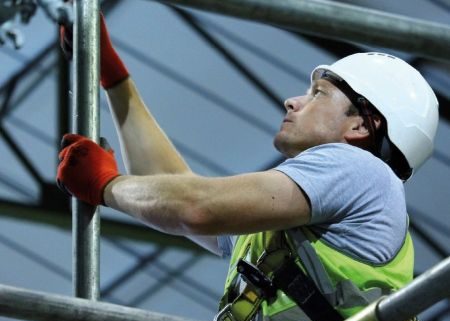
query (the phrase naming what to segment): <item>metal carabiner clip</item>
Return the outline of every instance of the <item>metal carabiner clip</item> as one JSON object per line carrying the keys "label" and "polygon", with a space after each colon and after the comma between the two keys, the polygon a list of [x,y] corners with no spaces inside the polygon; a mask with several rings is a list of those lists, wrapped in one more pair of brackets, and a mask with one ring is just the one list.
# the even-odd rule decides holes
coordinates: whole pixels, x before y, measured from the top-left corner
{"label": "metal carabiner clip", "polygon": [[218,312],[214,318],[214,321],[237,321],[233,315],[231,308],[232,304],[230,303],[229,303],[220,311]]}

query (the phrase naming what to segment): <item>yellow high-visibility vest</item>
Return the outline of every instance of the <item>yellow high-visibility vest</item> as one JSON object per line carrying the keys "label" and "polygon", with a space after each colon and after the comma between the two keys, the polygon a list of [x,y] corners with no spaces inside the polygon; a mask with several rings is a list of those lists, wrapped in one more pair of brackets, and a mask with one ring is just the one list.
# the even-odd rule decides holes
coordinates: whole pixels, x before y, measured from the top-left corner
{"label": "yellow high-visibility vest", "polygon": [[[404,286],[412,280],[414,255],[413,244],[409,233],[407,233],[402,247],[392,260],[384,264],[375,264],[361,261],[341,252],[322,241],[306,228],[301,228],[302,234],[311,245],[323,267],[329,281],[334,289],[334,299],[333,306],[345,319],[358,312],[371,302],[380,296],[388,294]],[[276,267],[281,265],[288,252],[294,255],[299,266],[305,270],[296,249],[295,243],[292,239],[292,234],[281,232],[262,232],[238,237],[233,252],[225,285],[225,293],[220,304],[221,308],[233,302],[239,295],[241,285],[236,268],[237,262],[241,259],[260,266],[264,273],[270,278]],[[297,321],[309,320],[297,305],[285,294],[278,289],[276,298],[269,300],[254,300],[259,305],[257,309],[258,320]],[[255,315],[244,318],[238,316],[237,321],[253,319]],[[269,257],[266,261],[261,264],[262,258]],[[242,315],[247,315],[247,311],[243,311]]]}

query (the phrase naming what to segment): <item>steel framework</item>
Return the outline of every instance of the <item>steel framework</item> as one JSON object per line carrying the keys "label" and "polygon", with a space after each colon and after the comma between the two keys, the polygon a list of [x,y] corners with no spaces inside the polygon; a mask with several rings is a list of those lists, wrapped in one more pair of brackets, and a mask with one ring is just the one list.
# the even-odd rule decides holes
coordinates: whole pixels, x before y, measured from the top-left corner
{"label": "steel framework", "polygon": [[[8,286],[0,285],[0,314],[5,316],[29,320],[46,321],[52,320],[67,321],[150,321],[181,321],[185,319],[112,304],[74,298],[27,290]],[[403,321],[408,320],[435,303],[450,296],[450,256],[417,278],[404,288],[389,296],[382,298],[347,320],[351,321]]]}
{"label": "steel framework", "polygon": [[364,44],[385,47],[405,51],[425,57],[446,61],[450,60],[450,27],[444,25],[368,9],[324,0],[229,0],[225,1],[211,0],[156,0],[160,2],[186,6],[245,19],[257,21],[300,32],[338,40],[353,41]]}
{"label": "steel framework", "polygon": [[[403,50],[423,56],[440,60],[450,60],[450,28],[445,26],[326,1],[305,1],[233,0],[225,1],[203,0],[165,0],[160,2],[183,5],[243,18],[267,23],[312,34]],[[45,294],[0,285],[0,314],[12,317],[41,320],[120,320],[183,320],[177,318],[149,313],[145,311],[106,304]],[[78,1],[77,9],[79,28],[75,33],[76,52],[84,52],[88,56],[75,58],[76,64],[76,75],[80,89],[75,89],[75,126],[78,132],[98,140],[98,53],[97,48],[98,36],[97,1]],[[74,235],[76,239],[74,253],[75,274],[74,278],[75,295],[94,300],[98,298],[98,213],[80,203],[74,202],[75,223]],[[388,316],[396,315],[394,320],[403,320],[427,307],[438,300],[449,296],[449,259],[448,259],[396,295],[384,300],[377,305],[379,321],[392,320]],[[275,103],[279,100],[264,83],[260,81],[204,31],[199,24],[186,13],[177,10],[178,14],[207,41],[211,43],[257,87],[270,99]],[[399,310],[405,299],[411,302],[416,302],[415,309]],[[428,301],[424,301],[413,293],[424,295],[424,290],[427,294],[434,293]],[[39,176],[29,163],[32,172]],[[441,250],[441,254],[445,256],[445,250]],[[33,307],[28,309],[23,306]]]}
{"label": "steel framework", "polygon": [[[99,69],[99,0],[94,0],[74,1],[75,20],[74,24],[74,131],[99,143]],[[72,201],[73,215],[73,232],[74,292],[76,297],[98,300],[99,295],[99,242],[100,220],[98,209],[78,200],[73,197]]]}

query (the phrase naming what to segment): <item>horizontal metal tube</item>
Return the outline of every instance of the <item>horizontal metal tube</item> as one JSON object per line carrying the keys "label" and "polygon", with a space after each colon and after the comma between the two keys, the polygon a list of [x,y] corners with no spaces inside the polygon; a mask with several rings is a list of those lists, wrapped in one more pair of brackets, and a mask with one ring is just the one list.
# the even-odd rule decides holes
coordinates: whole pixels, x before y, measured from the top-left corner
{"label": "horizontal metal tube", "polygon": [[381,321],[402,321],[410,319],[414,316],[423,311],[432,305],[446,298],[450,298],[450,257],[444,260],[426,272],[422,274],[404,288],[382,300],[378,306],[378,319]]}
{"label": "horizontal metal tube", "polygon": [[88,321],[187,321],[187,319],[147,311],[123,306],[69,297],[22,289],[4,285],[0,285],[0,315],[7,317],[26,320],[47,321],[75,321],[79,320]]}
{"label": "horizontal metal tube", "polygon": [[380,47],[390,48],[407,52],[421,56],[444,61],[450,60],[450,27],[445,25],[364,8],[351,5],[322,0],[226,0],[155,0],[160,2],[185,6],[241,18],[270,24],[308,34],[312,34],[327,38],[350,41]]}

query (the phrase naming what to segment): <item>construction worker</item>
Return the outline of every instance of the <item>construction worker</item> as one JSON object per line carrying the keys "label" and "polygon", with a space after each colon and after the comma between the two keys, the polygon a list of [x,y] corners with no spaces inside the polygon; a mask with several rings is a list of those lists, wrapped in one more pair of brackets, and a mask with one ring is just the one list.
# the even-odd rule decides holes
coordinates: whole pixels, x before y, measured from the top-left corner
{"label": "construction worker", "polygon": [[[87,138],[69,133],[63,137],[57,176],[58,185],[73,196],[94,206],[105,205],[135,217],[150,227],[168,233],[186,236],[216,254],[231,258],[224,294],[216,320],[242,321],[255,320],[341,320],[352,315],[381,296],[400,288],[413,279],[413,247],[409,233],[403,184],[431,154],[438,121],[438,102],[431,88],[417,71],[401,59],[382,53],[359,53],[344,58],[331,65],[320,65],[312,71],[310,88],[304,95],[287,99],[284,103],[286,114],[273,144],[288,159],[271,170],[226,177],[207,178],[193,173],[159,126],[141,98],[125,66],[114,49],[102,17],[101,22],[101,84],[106,91],[120,143],[127,174],[120,174],[112,150],[103,148]],[[70,50],[70,40],[66,33],[62,47]]]}

